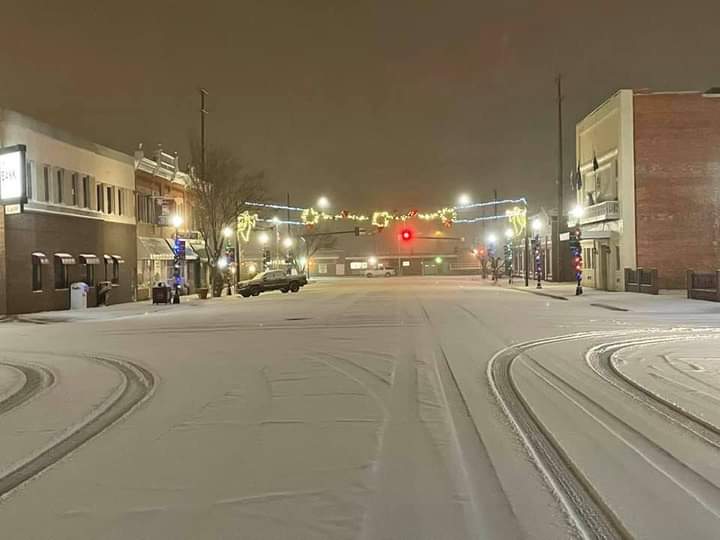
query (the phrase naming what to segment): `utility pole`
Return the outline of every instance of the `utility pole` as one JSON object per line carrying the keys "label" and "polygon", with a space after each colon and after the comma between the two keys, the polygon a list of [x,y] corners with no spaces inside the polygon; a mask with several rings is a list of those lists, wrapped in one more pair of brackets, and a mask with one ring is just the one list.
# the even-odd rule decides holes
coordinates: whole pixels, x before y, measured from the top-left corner
{"label": "utility pole", "polygon": [[205,104],[205,99],[208,93],[204,88],[200,88],[201,107],[200,109],[201,131],[201,168],[200,175],[202,180],[205,181],[206,165],[206,142],[205,119],[207,112]]}
{"label": "utility pole", "polygon": [[551,240],[553,245],[553,281],[561,281],[562,277],[560,247],[560,237],[561,229],[564,218],[564,212],[563,181],[564,177],[563,166],[563,107],[562,80],[562,75],[558,74],[556,79],[557,87],[557,128],[558,132],[557,173],[557,201],[558,213],[556,226],[552,232]]}

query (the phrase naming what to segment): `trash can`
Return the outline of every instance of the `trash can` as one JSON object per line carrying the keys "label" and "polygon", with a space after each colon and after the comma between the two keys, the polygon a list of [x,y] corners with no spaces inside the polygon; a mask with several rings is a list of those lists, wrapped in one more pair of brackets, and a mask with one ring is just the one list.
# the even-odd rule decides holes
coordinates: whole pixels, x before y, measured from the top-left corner
{"label": "trash can", "polygon": [[168,304],[170,301],[170,288],[166,284],[162,283],[157,283],[152,289],[152,304]]}
{"label": "trash can", "polygon": [[97,306],[103,305],[105,306],[109,305],[110,300],[110,296],[112,288],[112,283],[109,281],[102,281],[97,284]]}
{"label": "trash can", "polygon": [[88,285],[83,282],[76,282],[71,284],[70,291],[70,310],[88,309],[87,308]]}

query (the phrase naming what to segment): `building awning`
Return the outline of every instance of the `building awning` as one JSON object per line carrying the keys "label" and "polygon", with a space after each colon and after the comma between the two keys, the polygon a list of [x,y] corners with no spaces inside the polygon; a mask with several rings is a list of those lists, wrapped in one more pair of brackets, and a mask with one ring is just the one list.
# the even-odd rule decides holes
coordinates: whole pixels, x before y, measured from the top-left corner
{"label": "building awning", "polygon": [[113,261],[118,264],[124,264],[125,262],[125,260],[119,255],[114,254],[111,256]]}
{"label": "building awning", "polygon": [[56,258],[60,260],[61,264],[66,265],[72,265],[76,264],[76,262],[75,258],[71,255],[67,253],[56,253],[54,254],[55,258]]}
{"label": "building awning", "polygon": [[206,247],[204,242],[200,240],[192,240],[188,242],[188,243],[192,248],[195,253],[200,260],[207,261],[208,257]]}
{"label": "building awning", "polygon": [[[190,260],[192,261],[200,259],[197,254],[193,248],[189,240],[185,240],[185,260]],[[175,241],[171,239],[167,239],[167,243],[174,255],[173,245]]]}
{"label": "building awning", "polygon": [[39,264],[43,265],[47,265],[49,264],[49,260],[45,253],[39,252],[32,252],[32,257],[38,260]]}
{"label": "building awning", "polygon": [[148,237],[137,237],[137,243],[138,259],[141,260],[168,261],[172,261],[174,258],[174,253],[164,238]]}
{"label": "building awning", "polygon": [[96,265],[100,264],[100,261],[98,257],[94,254],[80,254],[79,256],[80,262],[81,264],[92,265]]}

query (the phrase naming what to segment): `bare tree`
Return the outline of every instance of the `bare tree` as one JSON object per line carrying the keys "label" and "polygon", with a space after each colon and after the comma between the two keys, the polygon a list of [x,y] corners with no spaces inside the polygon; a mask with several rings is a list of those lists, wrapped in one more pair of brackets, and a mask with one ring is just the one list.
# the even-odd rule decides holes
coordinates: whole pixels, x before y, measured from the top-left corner
{"label": "bare tree", "polygon": [[319,250],[329,250],[336,247],[338,238],[334,235],[315,230],[301,236],[305,242],[306,272],[309,276],[309,261]]}
{"label": "bare tree", "polygon": [[[261,200],[265,193],[263,173],[248,173],[237,159],[229,150],[221,147],[214,146],[206,152],[205,169],[205,178],[198,178],[196,167],[191,168],[189,191],[193,208],[195,226],[205,241],[207,261],[210,271],[210,282],[214,296],[221,296],[223,285],[223,275],[216,265],[224,250],[224,241],[223,228],[228,227],[235,229],[238,215],[246,209],[245,201]],[[193,163],[200,163],[200,151],[197,144],[191,144]]]}

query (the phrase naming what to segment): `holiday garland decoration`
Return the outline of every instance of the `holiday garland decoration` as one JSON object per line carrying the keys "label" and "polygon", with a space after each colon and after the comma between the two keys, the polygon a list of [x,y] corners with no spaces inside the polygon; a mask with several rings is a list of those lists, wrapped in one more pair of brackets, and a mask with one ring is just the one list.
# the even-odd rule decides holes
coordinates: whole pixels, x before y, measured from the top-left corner
{"label": "holiday garland decoration", "polygon": [[245,211],[239,215],[237,221],[237,230],[239,234],[243,241],[248,242],[249,238],[251,232],[254,228],[258,217],[257,214],[251,214],[247,211]]}
{"label": "holiday garland decoration", "polygon": [[[246,206],[300,212],[300,222],[294,221],[284,221],[281,223],[301,224],[311,228],[323,221],[349,220],[358,222],[369,221],[376,227],[380,229],[386,228],[394,221],[400,221],[404,222],[409,219],[417,218],[426,221],[439,220],[446,227],[450,228],[456,223],[474,223],[482,221],[501,219],[508,219],[511,223],[515,234],[519,234],[525,229],[527,220],[527,202],[525,198],[518,198],[475,203],[453,207],[445,207],[430,213],[421,213],[416,209],[412,209],[404,213],[397,211],[390,212],[381,210],[375,211],[369,216],[362,214],[356,214],[344,209],[336,214],[330,214],[311,208],[304,208],[275,204],[251,202],[246,202]],[[506,211],[504,215],[486,216],[458,219],[458,210],[464,211],[492,206],[508,204],[522,204],[524,208],[516,206]],[[254,228],[256,221],[264,221],[268,222],[276,220],[260,219],[257,214],[250,214],[246,211],[238,217],[238,230],[245,241],[249,238],[250,231]]]}

